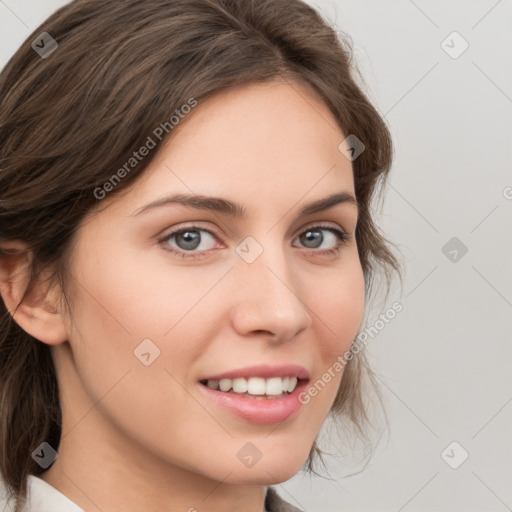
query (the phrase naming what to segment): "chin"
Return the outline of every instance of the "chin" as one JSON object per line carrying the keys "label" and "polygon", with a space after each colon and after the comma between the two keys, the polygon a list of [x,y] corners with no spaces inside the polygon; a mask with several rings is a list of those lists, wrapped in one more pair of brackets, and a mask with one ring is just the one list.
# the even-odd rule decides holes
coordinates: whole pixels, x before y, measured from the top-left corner
{"label": "chin", "polygon": [[222,482],[235,485],[275,485],[287,481],[297,474],[301,467],[294,467],[272,466],[262,467],[257,471],[255,467],[250,470],[234,472]]}
{"label": "chin", "polygon": [[217,475],[222,473],[226,474],[233,471],[224,482],[234,484],[272,485],[281,483],[288,480],[297,474],[302,468],[307,459],[309,453],[309,449],[304,451],[304,453],[296,451],[285,453],[277,449],[269,456],[265,457],[265,454],[256,462],[252,466],[248,467],[241,463],[235,466],[228,464],[220,470],[216,471]]}

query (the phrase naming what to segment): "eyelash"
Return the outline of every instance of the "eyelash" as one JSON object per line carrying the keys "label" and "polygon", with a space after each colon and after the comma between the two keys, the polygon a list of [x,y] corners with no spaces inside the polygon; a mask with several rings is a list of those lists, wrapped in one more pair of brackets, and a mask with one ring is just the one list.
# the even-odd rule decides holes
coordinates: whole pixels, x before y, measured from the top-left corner
{"label": "eyelash", "polygon": [[[163,237],[158,239],[158,242],[163,246],[164,250],[172,253],[176,256],[184,259],[189,258],[196,259],[200,257],[206,257],[209,251],[201,251],[197,252],[172,249],[166,242],[174,236],[189,231],[204,231],[217,238],[215,233],[201,226],[195,224],[170,232]],[[329,225],[320,224],[309,227],[298,235],[300,236],[309,231],[324,230],[330,231],[332,233],[337,237],[339,244],[333,249],[322,250],[310,249],[307,251],[310,253],[320,254],[325,256],[338,254],[341,250],[342,246],[346,244],[349,238],[349,235],[343,231],[335,228]]]}

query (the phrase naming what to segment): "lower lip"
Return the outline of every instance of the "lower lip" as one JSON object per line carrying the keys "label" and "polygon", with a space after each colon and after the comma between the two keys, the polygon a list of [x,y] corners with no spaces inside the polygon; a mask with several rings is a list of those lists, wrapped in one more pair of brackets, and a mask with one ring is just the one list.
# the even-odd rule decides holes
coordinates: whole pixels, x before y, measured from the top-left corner
{"label": "lower lip", "polygon": [[262,399],[251,398],[214,390],[198,382],[198,384],[203,393],[218,404],[238,416],[250,422],[262,424],[269,424],[282,422],[298,412],[303,404],[298,399],[299,393],[307,386],[308,380],[299,380],[296,387],[293,392],[282,398]]}

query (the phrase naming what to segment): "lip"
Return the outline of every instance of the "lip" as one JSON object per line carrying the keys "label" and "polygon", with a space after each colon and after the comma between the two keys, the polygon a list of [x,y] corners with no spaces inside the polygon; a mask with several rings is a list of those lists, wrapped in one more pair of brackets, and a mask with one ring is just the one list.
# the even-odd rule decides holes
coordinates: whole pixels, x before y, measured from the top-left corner
{"label": "lip", "polygon": [[296,377],[301,380],[305,380],[309,379],[309,372],[302,366],[293,364],[281,365],[270,365],[262,364],[229,371],[213,375],[201,377],[198,381],[207,380],[215,380],[241,378],[260,377],[264,378],[281,377]]}
{"label": "lip", "polygon": [[[225,409],[238,417],[250,422],[260,424],[269,424],[282,422],[292,417],[300,410],[303,405],[299,400],[299,395],[308,385],[309,379],[298,380],[297,385],[293,392],[282,398],[274,398],[270,399],[264,398],[252,398],[214,390],[199,382],[198,385],[202,394],[221,408]],[[234,374],[234,372],[226,373],[220,375]],[[240,376],[238,372],[236,376]]]}

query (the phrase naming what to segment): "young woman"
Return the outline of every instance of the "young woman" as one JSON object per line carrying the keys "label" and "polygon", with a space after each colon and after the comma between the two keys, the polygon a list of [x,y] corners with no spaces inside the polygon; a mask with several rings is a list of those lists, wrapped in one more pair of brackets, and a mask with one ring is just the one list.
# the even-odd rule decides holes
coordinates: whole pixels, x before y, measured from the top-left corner
{"label": "young woman", "polygon": [[316,11],[299,0],[75,0],[53,14],[22,45],[0,74],[0,346],[1,474],[18,511],[130,512],[144,510],[204,512],[242,509],[249,512],[297,510],[271,487],[292,477],[307,463],[308,472],[321,452],[314,440],[329,414],[363,430],[366,413],[361,385],[370,374],[362,351],[351,353],[377,269],[389,277],[400,266],[371,218],[371,200],[390,170],[392,151],[390,132],[352,76],[350,49]]}

